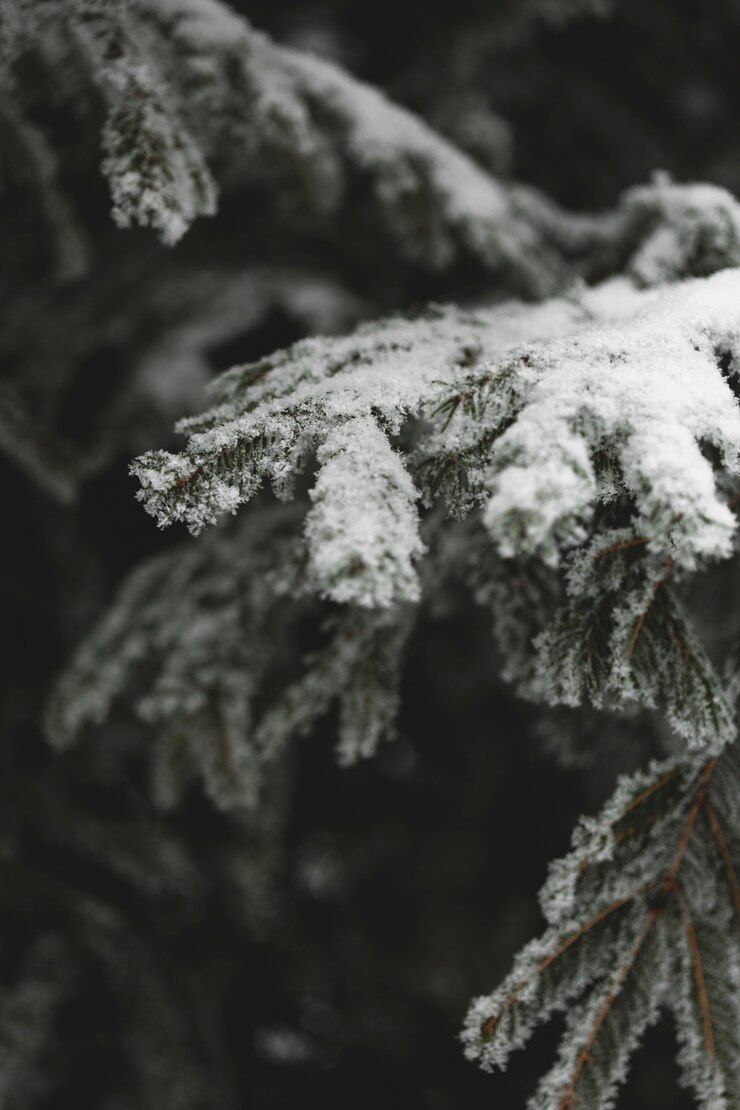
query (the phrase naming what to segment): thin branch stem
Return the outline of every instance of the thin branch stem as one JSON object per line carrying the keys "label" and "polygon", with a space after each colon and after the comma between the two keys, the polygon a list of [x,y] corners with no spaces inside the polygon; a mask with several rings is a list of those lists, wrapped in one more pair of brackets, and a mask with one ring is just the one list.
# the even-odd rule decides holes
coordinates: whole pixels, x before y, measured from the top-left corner
{"label": "thin branch stem", "polygon": [[559,1110],[566,1110],[576,1104],[575,1088],[591,1056],[591,1051],[596,1041],[601,1028],[608,1017],[625,981],[633,967],[641,949],[652,929],[658,914],[658,910],[649,910],[645,922],[632,948],[628,958],[619,971],[612,989],[607,996],[595,1019],[586,1042],[577,1057],[570,1081],[559,1103]]}
{"label": "thin branch stem", "polygon": [[673,565],[673,559],[669,556],[665,561],[666,573],[655,582],[643,611],[641,612],[635,625],[627,652],[627,658],[630,659],[634,651],[651,608],[660,589],[664,584]]}
{"label": "thin branch stem", "polygon": [[635,796],[632,800],[625,808],[620,816],[617,820],[621,821],[631,812],[658,791],[669,782],[673,780],[681,771],[681,767],[675,767],[664,775],[654,783]]}
{"label": "thin branch stem", "polygon": [[688,940],[691,953],[698,1002],[702,1017],[704,1029],[706,1050],[711,1059],[715,1060],[715,1041],[713,1024],[700,950],[688,903],[679,885],[677,889],[677,895],[681,906],[685,932]]}
{"label": "thin branch stem", "polygon": [[735,912],[740,924],[740,886],[725,837],[715,811],[711,804],[707,801],[704,807],[714,839],[716,843],[725,866],[728,882],[732,895]]}
{"label": "thin branch stem", "polygon": [[653,537],[647,536],[638,536],[626,541],[620,542],[608,547],[603,548],[597,551],[594,556],[594,560],[599,560],[609,555],[616,554],[629,549],[649,543]]}
{"label": "thin branch stem", "polygon": [[481,1028],[481,1035],[488,1038],[493,1032],[503,1016],[518,1000],[523,990],[533,978],[539,975],[551,964],[562,955],[579,939],[586,933],[617,910],[632,900],[631,896],[616,900],[605,908],[567,937],[557,950],[546,957],[537,965],[531,975],[517,985],[512,993],[505,1001],[498,1013],[487,1019]]}
{"label": "thin branch stem", "polygon": [[664,881],[664,886],[674,883],[693,832],[697,816],[705,798],[716,763],[716,757],[709,760],[705,765],[702,771],[694,800],[691,806],[679,843],[678,850]]}

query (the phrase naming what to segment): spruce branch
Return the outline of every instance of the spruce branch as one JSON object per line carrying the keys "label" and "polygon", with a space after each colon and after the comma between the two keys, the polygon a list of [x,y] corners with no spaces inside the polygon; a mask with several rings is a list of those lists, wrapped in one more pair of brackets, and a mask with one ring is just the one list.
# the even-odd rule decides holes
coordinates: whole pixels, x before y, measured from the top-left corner
{"label": "spruce branch", "polygon": [[[717,1050],[717,1029],[737,1045],[738,998],[730,996],[735,1022],[711,999],[708,966],[717,956],[702,946],[702,927],[731,920],[730,891],[711,882],[695,884],[693,861],[684,877],[690,852],[710,853],[714,843],[704,837],[698,816],[711,802],[712,782],[722,757],[695,766],[680,761],[668,768],[654,767],[650,783],[642,776],[624,781],[598,821],[584,824],[574,839],[575,851],[552,870],[548,895],[552,925],[543,938],[522,950],[505,985],[489,997],[478,999],[471,1008],[463,1036],[467,1054],[487,1068],[504,1066],[511,1051],[523,1044],[535,1027],[557,1009],[566,1009],[570,1014],[557,1065],[542,1082],[530,1106],[562,1110],[577,1105],[610,1106],[643,1026],[656,1018],[659,1007],[669,999],[668,988],[683,973],[684,1022],[690,1019],[692,1005],[702,1031],[702,1059],[693,1065],[692,1082],[700,1083],[697,1068],[710,1075],[714,1100],[701,1105],[731,1107],[736,1062],[725,1048]],[[642,829],[644,841],[638,846],[618,834],[621,825],[661,797],[665,805]],[[738,949],[734,940],[722,955],[731,982],[736,982]],[[618,922],[611,943],[592,944],[593,936],[605,922]],[[689,959],[682,964],[682,949],[672,954],[671,938],[677,929],[685,937]],[[682,800],[664,796],[680,777],[683,783]],[[547,981],[550,968],[560,965],[560,980]],[[591,867],[602,871],[595,883]],[[571,915],[580,906],[581,921]]]}
{"label": "spruce branch", "polygon": [[[197,218],[215,214],[219,185],[266,183],[271,193],[292,196],[301,212],[309,209],[317,226],[327,228],[328,218],[346,212],[357,191],[377,224],[386,230],[400,254],[428,268],[449,268],[462,259],[473,259],[524,294],[542,296],[566,287],[572,277],[627,273],[640,285],[656,285],[688,276],[704,276],[740,262],[740,209],[727,191],[709,185],[680,185],[658,174],[651,183],[627,191],[613,211],[584,215],[569,213],[530,188],[497,180],[418,117],[327,60],[276,44],[220,0],[25,0],[22,5],[3,4],[6,39],[0,82],[16,95],[22,84],[22,60],[39,40],[49,40],[53,52],[61,41],[74,53],[105,110],[102,171],[109,181],[114,219],[121,227],[151,226],[165,244],[174,245]],[[49,212],[56,202],[50,187],[45,204]]]}
{"label": "spruce branch", "polygon": [[[553,863],[541,894],[545,931],[518,954],[503,984],[472,1004],[463,1036],[467,1055],[492,1071],[555,1013],[566,1015],[558,1057],[529,1102],[535,1110],[610,1109],[645,1030],[667,1010],[675,1017],[682,1077],[703,1110],[740,1107],[738,647],[734,627],[708,628],[719,607],[731,610],[740,464],[740,205],[725,189],[656,177],[623,193],[610,211],[573,214],[529,187],[497,177],[410,111],[325,58],[275,42],[221,0],[0,0],[0,132],[4,139],[2,202],[11,212],[19,186],[32,200],[6,244],[22,280],[43,258],[49,287],[29,293],[7,280],[0,353],[13,374],[0,396],[0,445],[7,456],[63,502],[125,447],[129,457],[160,441],[161,421],[194,408],[224,350],[259,347],[272,331],[313,336],[228,371],[210,384],[207,408],[177,424],[182,450],[149,450],[131,464],[140,502],[161,528],[180,522],[195,536],[133,569],[63,671],[47,709],[47,735],[65,756],[49,779],[13,767],[13,737],[3,791],[9,831],[2,833],[3,904],[24,915],[37,906],[72,943],[13,935],[0,1014],[0,1100],[49,1101],[43,1080],[79,961],[116,996],[127,1078],[105,1094],[115,1104],[235,1105],[217,1023],[229,959],[212,976],[206,931],[207,1000],[182,1000],[165,961],[142,934],[190,946],[200,892],[208,918],[224,886],[230,918],[266,917],[288,782],[289,745],[329,721],[342,766],[371,756],[396,733],[408,648],[466,598],[492,618],[497,672],[525,699],[552,747],[601,759],[618,738],[627,767],[645,750],[671,755],[623,778],[601,812],[578,822],[569,855]],[[347,276],[358,263],[381,304],[461,277],[491,283],[497,302],[468,308],[443,305],[346,328],[373,309],[315,270],[317,258]],[[171,248],[225,196],[224,220],[176,252],[162,251],[144,235],[98,231],[94,176],[99,164],[119,228],[147,228]],[[600,0],[527,0],[523,22],[601,8]],[[243,265],[244,243],[222,241],[234,208],[265,264]],[[87,401],[98,408],[91,375],[113,391],[89,434],[76,429]],[[96,602],[64,596],[64,636]],[[73,527],[61,565],[96,550]],[[721,585],[705,619],[699,574]],[[196,261],[206,249],[241,261],[217,266]],[[31,506],[38,536],[58,534]],[[146,921],[126,922],[126,897]]]}

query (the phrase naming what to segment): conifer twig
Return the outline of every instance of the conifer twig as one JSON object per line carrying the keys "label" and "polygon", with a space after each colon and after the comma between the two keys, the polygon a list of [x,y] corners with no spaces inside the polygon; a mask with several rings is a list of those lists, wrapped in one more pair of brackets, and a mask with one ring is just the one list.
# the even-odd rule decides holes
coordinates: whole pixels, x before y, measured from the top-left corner
{"label": "conifer twig", "polygon": [[673,565],[673,561],[670,557],[665,561],[665,565],[668,569],[666,573],[660,578],[655,583],[645,606],[638,618],[633,630],[629,646],[627,652],[628,659],[632,657],[644,625],[656,596],[668,577],[668,572]]}
{"label": "conifer twig", "polygon": [[644,924],[631,950],[627,960],[620,969],[614,986],[607,996],[594,1021],[585,1044],[577,1056],[572,1075],[559,1104],[559,1110],[565,1110],[576,1105],[575,1087],[591,1057],[591,1052],[600,1030],[607,1018],[634,964],[645,941],[650,933],[660,911],[652,908],[648,913]]}
{"label": "conifer twig", "polygon": [[725,837],[713,806],[707,801],[704,807],[712,833],[725,866],[729,886],[731,891],[735,913],[740,925],[740,887]]}
{"label": "conifer twig", "polygon": [[680,885],[677,885],[676,892],[681,908],[686,935],[690,946],[698,1003],[701,1012],[705,1035],[705,1043],[708,1055],[713,1061],[715,1057],[715,1039],[711,1012],[700,950],[689,906]]}
{"label": "conifer twig", "polygon": [[602,910],[567,937],[557,950],[546,957],[535,967],[532,976],[518,984],[514,991],[505,1001],[498,1013],[487,1019],[481,1028],[481,1036],[490,1037],[503,1015],[514,1005],[529,982],[540,974],[557,959],[565,953],[575,942],[617,910],[632,901],[632,895],[616,900]]}
{"label": "conifer twig", "polygon": [[[669,869],[660,885],[658,896],[650,907],[646,919],[627,960],[618,973],[615,984],[597,1014],[585,1044],[577,1056],[572,1075],[559,1104],[559,1110],[565,1110],[576,1105],[575,1088],[591,1056],[591,1052],[601,1028],[606,1020],[637,957],[658,916],[662,914],[674,894],[683,899],[677,876],[695,827],[697,816],[704,802],[716,761],[712,758],[704,766],[679,842],[678,849]],[[708,1019],[707,1045],[713,1050],[714,1043],[704,977],[694,930],[690,920],[688,919],[687,936],[691,945],[698,993],[706,1032]]]}

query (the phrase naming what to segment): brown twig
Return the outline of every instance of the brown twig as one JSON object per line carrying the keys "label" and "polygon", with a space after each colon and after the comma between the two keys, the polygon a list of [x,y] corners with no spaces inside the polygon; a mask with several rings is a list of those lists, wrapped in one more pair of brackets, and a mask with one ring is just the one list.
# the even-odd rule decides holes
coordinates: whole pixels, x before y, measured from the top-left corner
{"label": "brown twig", "polygon": [[231,733],[226,716],[221,691],[215,691],[211,700],[215,719],[217,734],[228,777],[234,787],[239,787],[240,780]]}
{"label": "brown twig", "polygon": [[[612,830],[632,812],[653,795],[678,776],[681,769],[676,767],[664,775],[658,780],[638,794],[625,808],[620,815],[612,824]],[[653,814],[644,819],[643,825],[631,825],[626,829],[614,834],[615,844],[620,844],[630,836],[637,832],[641,828],[652,824],[657,815]],[[579,872],[586,870],[593,861],[584,860],[579,865]]]}
{"label": "brown twig", "polygon": [[498,1013],[487,1019],[480,1029],[482,1037],[488,1037],[492,1034],[502,1017],[517,1001],[522,991],[532,979],[540,974],[551,964],[562,955],[582,936],[612,913],[632,900],[632,895],[611,903],[573,933],[567,937],[557,950],[546,957],[536,966],[531,976],[517,985],[511,995],[505,1001]]}
{"label": "brown twig", "polygon": [[725,866],[728,882],[732,895],[735,912],[740,923],[740,884],[736,875],[727,843],[715,811],[709,802],[706,802],[704,807],[712,833]]}
{"label": "brown twig", "polygon": [[654,924],[660,911],[653,909],[648,912],[645,922],[634,944],[627,960],[620,969],[613,988],[607,996],[595,1019],[586,1042],[576,1059],[574,1070],[568,1085],[559,1103],[559,1110],[565,1110],[576,1105],[575,1087],[591,1057],[591,1052],[602,1026],[606,1020],[637,957]]}
{"label": "brown twig", "polygon": [[617,822],[622,820],[631,812],[678,775],[681,769],[676,767],[664,775],[650,786],[646,788],[633,798],[631,802],[627,805],[618,819]]}
{"label": "brown twig", "polygon": [[596,552],[594,556],[594,560],[599,560],[609,555],[618,553],[650,542],[653,537],[647,536],[639,536],[601,549]]}
{"label": "brown twig", "polygon": [[715,1057],[715,1042],[713,1025],[701,955],[688,903],[679,885],[677,892],[682,911],[684,927],[690,948],[698,1002],[701,1013],[705,1036],[705,1043],[708,1054],[713,1061]]}
{"label": "brown twig", "polygon": [[716,763],[716,757],[709,760],[703,769],[699,781],[696,794],[688,815],[679,843],[678,851],[667,874],[665,882],[674,882],[678,873],[692,834],[698,813],[703,803]]}
{"label": "brown twig", "polygon": [[640,614],[633,630],[627,653],[628,660],[632,656],[650,610],[660,589],[665,582],[669,572],[673,565],[673,559],[669,556],[665,561],[665,565],[668,569],[666,573],[656,581],[651,592],[646,605]]}

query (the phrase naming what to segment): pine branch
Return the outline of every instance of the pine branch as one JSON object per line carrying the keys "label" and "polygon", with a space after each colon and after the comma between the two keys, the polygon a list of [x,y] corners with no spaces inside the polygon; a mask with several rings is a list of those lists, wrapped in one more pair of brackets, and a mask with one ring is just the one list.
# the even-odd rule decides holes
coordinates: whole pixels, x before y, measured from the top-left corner
{"label": "pine branch", "polygon": [[[484,1068],[504,1067],[511,1051],[522,1046],[535,1027],[557,1009],[566,1009],[569,1015],[558,1063],[543,1080],[530,1106],[562,1110],[579,1104],[609,1107],[643,1029],[657,1017],[658,1007],[679,975],[687,974],[690,985],[683,981],[683,1022],[690,1022],[693,1004],[703,1031],[704,1062],[695,1064],[711,1074],[717,1107],[727,1107],[734,1064],[729,1047],[717,1053],[717,1021],[707,976],[707,960],[715,957],[703,949],[698,922],[724,922],[732,912],[728,889],[703,880],[698,887],[694,876],[710,874],[713,839],[705,837],[698,816],[711,802],[713,779],[723,761],[714,757],[698,765],[679,760],[669,767],[655,767],[650,775],[625,780],[598,820],[584,823],[574,837],[574,852],[552,870],[545,904],[552,924],[542,939],[522,950],[506,983],[490,996],[473,1002],[463,1035],[468,1056],[479,1060]],[[660,807],[643,826],[639,845],[623,835],[625,821],[655,805]],[[737,974],[737,945],[730,944],[722,954],[729,983]],[[737,1038],[738,998],[734,996],[735,1019],[722,1012],[722,1034]],[[687,963],[669,939],[679,927],[689,948]],[[559,980],[547,980],[554,967],[560,967]],[[684,784],[677,800],[674,789],[678,779]],[[683,1041],[698,1051],[688,1032]],[[617,924],[608,934],[602,930],[610,921]]]}
{"label": "pine branch", "polygon": [[615,980],[601,1006],[589,1030],[585,1044],[578,1053],[572,1073],[558,1104],[559,1110],[567,1110],[581,1102],[576,1093],[576,1088],[589,1061],[601,1029],[608,1018],[614,1005],[621,993],[628,975],[632,972],[641,950],[655,923],[659,911],[651,908],[646,917],[645,922],[635,942],[627,960],[619,969]]}
{"label": "pine branch", "polygon": [[566,937],[555,950],[542,959],[535,967],[530,978],[519,983],[505,1000],[499,1010],[484,1022],[480,1031],[482,1038],[488,1038],[493,1035],[499,1023],[508,1010],[518,1002],[524,990],[529,984],[533,978],[538,976],[548,969],[551,964],[567,952],[569,948],[594,927],[602,923],[608,916],[625,906],[632,900],[631,896],[618,899],[599,911],[596,915]]}
{"label": "pine branch", "polygon": [[11,88],[20,81],[18,60],[42,37],[49,40],[53,54],[60,40],[83,48],[79,59],[106,106],[103,170],[111,189],[114,219],[121,226],[152,226],[165,244],[176,243],[196,218],[214,214],[218,188],[210,167],[215,166],[228,182],[266,180],[272,193],[293,194],[300,210],[312,209],[315,223],[326,228],[328,218],[346,210],[357,189],[378,223],[386,228],[402,254],[430,268],[448,267],[467,257],[506,277],[509,287],[538,297],[564,287],[575,274],[629,273],[640,285],[655,285],[687,276],[704,276],[740,262],[740,209],[725,190],[705,185],[676,185],[663,175],[624,194],[615,210],[595,215],[571,215],[529,188],[498,181],[412,113],[323,59],[275,44],[219,0],[69,0],[27,0],[7,20],[6,62],[0,77]]}

